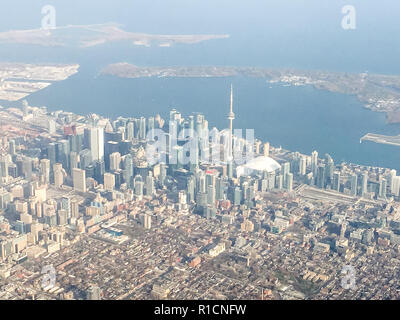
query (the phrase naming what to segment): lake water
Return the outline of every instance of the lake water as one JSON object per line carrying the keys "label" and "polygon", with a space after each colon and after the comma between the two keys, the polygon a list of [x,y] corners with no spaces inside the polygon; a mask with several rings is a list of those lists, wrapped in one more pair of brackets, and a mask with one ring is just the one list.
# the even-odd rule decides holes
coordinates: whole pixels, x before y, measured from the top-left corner
{"label": "lake water", "polygon": [[123,79],[111,76],[91,77],[84,73],[80,73],[63,82],[57,83],[30,96],[29,104],[40,106],[45,105],[51,110],[62,109],[82,114],[95,113],[114,118],[121,116],[132,117],[153,116],[158,113],[167,119],[171,108],[177,108],[185,117],[193,112],[203,112],[209,121],[210,129],[214,126],[220,129],[228,127],[226,117],[229,105],[229,87],[231,82],[234,87],[234,109],[236,116],[233,127],[244,129],[254,129],[256,137],[269,142],[273,145],[308,154],[317,149],[321,156],[328,152],[337,162],[345,161],[367,165],[388,167],[400,169],[400,147],[364,142],[360,145],[360,138],[369,132],[393,135],[400,133],[400,125],[386,125],[385,115],[365,109],[355,97],[317,90],[309,86],[301,87],[270,84],[264,79],[247,78],[243,77],[225,78],[157,78]]}

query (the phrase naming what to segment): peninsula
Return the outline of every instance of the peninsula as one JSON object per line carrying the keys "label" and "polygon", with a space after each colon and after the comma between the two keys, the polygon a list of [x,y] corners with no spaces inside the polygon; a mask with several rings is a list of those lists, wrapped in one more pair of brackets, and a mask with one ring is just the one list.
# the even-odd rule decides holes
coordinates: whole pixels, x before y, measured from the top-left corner
{"label": "peninsula", "polygon": [[18,101],[37,91],[45,88],[51,85],[53,82],[65,80],[74,74],[78,72],[79,64],[52,65],[45,65],[41,64],[39,65],[16,63],[0,63],[0,100],[13,101]]}
{"label": "peninsula", "polygon": [[38,45],[47,47],[62,46],[73,46],[82,48],[91,47],[109,42],[124,41],[128,41],[135,45],[149,46],[156,45],[167,47],[177,44],[192,44],[213,39],[220,39],[229,38],[229,35],[225,34],[215,35],[211,34],[181,35],[167,35],[140,33],[124,31],[119,24],[113,23],[105,23],[107,24],[84,25],[70,25],[57,27],[53,29],[12,30],[4,32],[0,32],[0,44],[12,43]]}

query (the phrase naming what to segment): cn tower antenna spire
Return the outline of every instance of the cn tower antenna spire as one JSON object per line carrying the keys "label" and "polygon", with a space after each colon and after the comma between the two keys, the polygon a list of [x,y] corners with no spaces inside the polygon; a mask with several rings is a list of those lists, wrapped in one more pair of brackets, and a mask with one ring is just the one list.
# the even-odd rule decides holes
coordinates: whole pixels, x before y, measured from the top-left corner
{"label": "cn tower antenna spire", "polygon": [[230,112],[233,113],[233,87],[231,83],[231,88],[230,103]]}
{"label": "cn tower antenna spire", "polygon": [[232,148],[233,140],[233,120],[235,119],[235,115],[233,111],[233,87],[231,83],[230,100],[230,110],[228,115],[229,125],[229,151],[228,149],[229,154],[228,157],[232,158],[233,154],[233,146]]}
{"label": "cn tower antenna spire", "polygon": [[230,110],[228,116],[229,123],[229,127],[231,135],[232,135],[233,127],[233,120],[235,119],[235,115],[233,111],[233,88],[231,83],[230,100]]}

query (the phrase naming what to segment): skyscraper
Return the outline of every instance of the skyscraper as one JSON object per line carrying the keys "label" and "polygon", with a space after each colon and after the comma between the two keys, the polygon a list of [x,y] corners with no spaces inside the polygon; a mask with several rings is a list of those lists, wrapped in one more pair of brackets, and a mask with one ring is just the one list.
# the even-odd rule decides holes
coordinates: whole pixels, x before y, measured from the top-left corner
{"label": "skyscraper", "polygon": [[61,163],[56,163],[53,165],[53,169],[54,185],[57,187],[61,187],[62,184],[63,186],[63,178],[64,180],[63,172],[63,168]]}
{"label": "skyscraper", "polygon": [[110,170],[113,171],[118,171],[116,170],[120,169],[121,156],[119,152],[115,152],[110,155]]}
{"label": "skyscraper", "polygon": [[362,176],[361,186],[361,190],[360,192],[362,197],[364,197],[365,196],[367,192],[368,182],[368,173],[366,172],[364,172]]}
{"label": "skyscraper", "polygon": [[88,139],[92,157],[92,161],[105,159],[104,158],[104,129],[99,127],[92,127],[87,129]]}
{"label": "skyscraper", "polygon": [[142,117],[140,118],[139,127],[139,139],[143,140],[146,139],[146,118]]}
{"label": "skyscraper", "polygon": [[50,162],[52,166],[55,162],[56,164],[56,147],[55,143],[51,142],[47,147],[47,157],[50,161]]}
{"label": "skyscraper", "polygon": [[131,122],[128,122],[127,126],[126,139],[129,140],[133,140],[134,136],[134,131],[135,125],[134,127],[134,122],[130,121]]}
{"label": "skyscraper", "polygon": [[68,138],[69,143],[71,151],[77,152],[78,154],[81,150],[82,144],[82,135],[69,135]]}
{"label": "skyscraper", "polygon": [[70,145],[69,141],[64,139],[56,143],[56,161],[62,164],[64,168],[68,170],[69,166],[69,154],[71,150],[70,149]]}
{"label": "skyscraper", "polygon": [[386,198],[387,181],[387,180],[383,178],[380,180],[379,187],[379,197],[382,198]]}
{"label": "skyscraper", "polygon": [[204,116],[201,114],[197,114],[196,117],[196,130],[198,137],[202,137],[203,135],[202,136],[203,126]]}
{"label": "skyscraper", "polygon": [[149,172],[149,174],[146,178],[146,186],[145,190],[146,192],[146,196],[153,196],[155,191],[154,181],[154,177],[153,177],[151,172]]}
{"label": "skyscraper", "polygon": [[396,177],[396,170],[392,169],[387,177],[388,186],[391,194],[392,192],[393,194],[393,187],[394,177]]}
{"label": "skyscraper", "polygon": [[339,171],[335,171],[333,174],[333,176],[332,189],[336,191],[340,191],[340,173]]}
{"label": "skyscraper", "polygon": [[152,216],[149,214],[145,213],[140,215],[140,221],[142,225],[145,229],[151,229]]}
{"label": "skyscraper", "polygon": [[328,184],[332,185],[333,179],[333,173],[335,166],[334,167],[334,162],[332,158],[329,154],[326,154],[325,157],[325,165],[326,163],[325,170],[325,175],[326,183],[325,181],[326,186]]}
{"label": "skyscraper", "polygon": [[216,181],[215,187],[216,193],[216,198],[217,200],[221,200],[225,199],[225,180],[221,178],[217,178]]}
{"label": "skyscraper", "polygon": [[234,188],[233,193],[233,205],[237,206],[241,204],[242,199],[242,195],[241,190],[238,186]]}
{"label": "skyscraper", "polygon": [[25,158],[23,162],[23,172],[25,179],[30,180],[32,177],[32,159],[30,158]]}
{"label": "skyscraper", "polygon": [[103,176],[105,171],[104,166],[104,161],[102,160],[97,160],[85,169],[87,178],[88,177],[91,177],[95,179],[97,182],[101,183],[105,182],[103,180]]}
{"label": "skyscraper", "polygon": [[215,206],[216,197],[216,193],[215,186],[213,185],[208,185],[207,190],[207,204],[213,206]]}
{"label": "skyscraper", "polygon": [[41,159],[40,162],[40,172],[42,179],[43,183],[49,184],[50,182],[50,160],[46,159]]}
{"label": "skyscraper", "polygon": [[351,177],[351,195],[356,196],[357,194],[357,175],[355,174],[354,173]]}
{"label": "skyscraper", "polygon": [[167,168],[165,163],[161,163],[160,166],[160,170],[159,181],[161,185],[164,185],[167,174]]}
{"label": "skyscraper", "polygon": [[123,156],[123,176],[124,180],[127,185],[128,189],[132,187],[133,169],[133,160],[131,155],[130,154]]}
{"label": "skyscraper", "polygon": [[194,145],[194,147],[191,151],[190,149],[190,158],[189,165],[190,171],[194,173],[195,172],[198,170],[199,166],[199,158],[198,160],[199,155],[199,151],[197,141]]}
{"label": "skyscraper", "polygon": [[192,138],[193,138],[195,129],[195,122],[194,117],[195,116],[191,115],[189,117],[189,137]]}
{"label": "skyscraper", "polygon": [[397,176],[393,177],[393,185],[392,194],[397,197],[399,196],[400,186],[400,176]]}
{"label": "skyscraper", "polygon": [[317,174],[318,164],[318,153],[317,151],[313,151],[311,157],[311,170],[314,176],[315,178]]}
{"label": "skyscraper", "polygon": [[122,140],[126,140],[126,128],[122,126],[121,126],[117,128],[117,132],[120,133],[121,137]]}
{"label": "skyscraper", "polygon": [[325,174],[325,166],[326,165],[322,164],[317,167],[317,186],[320,188],[325,188],[325,183],[326,179]]}
{"label": "skyscraper", "polygon": [[115,175],[112,173],[104,173],[104,189],[110,191],[114,190],[115,184]]}
{"label": "skyscraper", "polygon": [[260,191],[263,192],[267,191],[268,189],[268,180],[266,179],[262,179],[261,182],[260,187]]}
{"label": "skyscraper", "polygon": [[227,175],[229,179],[232,179],[233,177],[233,161],[229,161],[227,165]]}
{"label": "skyscraper", "polygon": [[74,168],[72,172],[73,172],[73,186],[75,191],[84,192],[86,192],[86,175],[85,170]]}
{"label": "skyscraper", "polygon": [[83,170],[92,163],[92,154],[90,150],[88,149],[83,149],[79,154],[80,166],[79,164],[80,169],[84,169]]}
{"label": "skyscraper", "polygon": [[283,177],[280,173],[279,175],[276,175],[275,180],[276,180],[275,183],[276,188],[280,190],[283,189]]}
{"label": "skyscraper", "polygon": [[263,148],[264,156],[267,156],[268,158],[270,151],[270,146],[269,142],[265,142],[267,143],[264,143]]}
{"label": "skyscraper", "polygon": [[67,217],[70,218],[71,216],[71,199],[69,197],[65,196],[63,196],[60,201],[60,208],[66,211],[67,213]]}
{"label": "skyscraper", "polygon": [[79,158],[77,152],[72,151],[69,156],[70,160],[69,162],[70,164],[70,171],[68,172],[72,173],[72,169],[74,168],[78,168]]}
{"label": "skyscraper", "polygon": [[140,175],[136,175],[134,179],[134,190],[135,194],[138,198],[142,198],[143,196],[143,188],[144,184],[141,176]]}
{"label": "skyscraper", "polygon": [[16,144],[14,140],[10,140],[9,143],[9,152],[11,156],[15,155],[16,151]]}
{"label": "skyscraper", "polygon": [[260,152],[261,141],[257,140],[255,143],[255,152],[257,155],[261,153]]}
{"label": "skyscraper", "polygon": [[289,172],[289,173],[286,174],[286,190],[288,191],[292,191],[293,189],[293,174]]}
{"label": "skyscraper", "polygon": [[281,173],[283,177],[283,184],[285,188],[286,186],[287,178],[287,174],[290,173],[290,164],[289,162],[285,162],[285,164],[284,162],[281,168]]}
{"label": "skyscraper", "polygon": [[307,162],[305,157],[301,157],[299,161],[299,174],[301,175],[305,175],[306,173],[306,168]]}
{"label": "skyscraper", "polygon": [[155,122],[154,117],[149,117],[148,120],[147,131],[151,132],[149,133],[149,137],[152,141],[154,138],[154,134],[153,130],[155,129]]}
{"label": "skyscraper", "polygon": [[76,199],[72,199],[71,202],[71,217],[75,218],[79,218],[79,201]]}
{"label": "skyscraper", "polygon": [[196,180],[194,176],[190,176],[188,179],[187,184],[187,191],[186,189],[188,201],[190,203],[195,201],[195,194]]}
{"label": "skyscraper", "polygon": [[7,177],[8,175],[8,162],[6,157],[2,157],[1,159],[0,157],[0,178],[3,177]]}

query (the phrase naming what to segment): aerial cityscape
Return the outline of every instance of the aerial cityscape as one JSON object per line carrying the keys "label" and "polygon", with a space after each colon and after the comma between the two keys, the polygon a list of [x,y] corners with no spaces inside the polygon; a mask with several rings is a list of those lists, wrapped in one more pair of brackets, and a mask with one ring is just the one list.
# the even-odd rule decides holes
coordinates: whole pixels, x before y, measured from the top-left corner
{"label": "aerial cityscape", "polygon": [[[226,109],[229,130],[209,129],[208,122],[201,113],[184,117],[178,110],[172,109],[167,120],[158,115],[151,117],[107,119],[95,114],[84,116],[62,111],[49,112],[44,108],[29,106],[25,100],[20,108],[1,109],[1,187],[0,191],[1,225],[1,294],[3,299],[81,299],[94,297],[108,299],[293,299],[316,298],[384,299],[398,297],[398,284],[392,275],[399,273],[400,261],[397,257],[400,246],[400,178],[394,170],[342,163],[337,165],[328,154],[320,156],[316,150],[310,156],[272,146],[266,141],[255,140],[251,147],[254,158],[239,166],[229,159],[229,153],[248,153],[246,139],[235,137],[229,141],[234,125],[234,93],[231,87],[230,103]],[[152,161],[146,153],[147,145],[154,143],[154,130],[173,127],[187,131],[188,137],[168,140],[168,162],[149,165]],[[358,286],[350,291],[342,286],[342,268],[350,264],[357,270]],[[199,152],[184,165],[184,143],[191,143],[190,130],[205,138],[196,140]],[[56,282],[43,283],[43,269],[50,265],[55,268]],[[221,161],[211,161],[215,152]],[[374,290],[368,290],[375,281]]]}
{"label": "aerial cityscape", "polygon": [[[115,23],[76,23],[49,27],[56,4],[43,7],[40,17],[47,14],[47,27],[0,28],[0,43],[9,49],[33,48],[27,59],[14,59],[0,50],[0,300],[335,300],[398,300],[400,294],[400,167],[392,167],[375,158],[357,162],[345,157],[355,144],[372,153],[379,148],[400,147],[400,76],[378,68],[368,72],[363,64],[356,70],[321,68],[298,64],[252,66],[251,60],[236,64],[208,63],[193,57],[193,64],[168,60],[169,50],[178,56],[218,45],[235,37],[235,32],[206,32],[190,29],[186,32],[146,32]],[[289,89],[294,96],[290,103],[308,103],[299,94],[321,92],[331,99],[341,96],[353,99],[341,117],[353,125],[374,124],[354,134],[350,143],[339,141],[336,145],[324,137],[338,138],[330,126],[338,126],[345,134],[348,129],[336,120],[329,123],[314,110],[303,117],[313,119],[311,113],[316,113],[316,126],[301,130],[283,121],[272,128],[266,119],[274,117],[277,109],[262,109],[273,102],[263,100],[264,95],[275,95],[284,102]],[[209,83],[217,100],[211,106],[191,89]],[[254,84],[265,94],[253,97],[253,108],[246,103],[245,90]],[[96,110],[96,96],[110,95],[116,103]],[[38,55],[35,50],[62,50],[61,59]],[[380,148],[375,157],[384,154],[400,165],[400,156]],[[125,51],[136,52],[138,63],[116,54]],[[314,136],[321,134],[320,144],[307,142],[307,130]],[[87,104],[87,108],[68,106],[71,97]],[[295,142],[289,148],[279,139],[280,135]],[[178,79],[177,90],[162,86]],[[126,98],[134,85],[136,100]],[[171,100],[156,97],[163,89]],[[75,88],[84,86],[88,82],[85,96]],[[355,107],[367,115],[356,119]],[[279,131],[272,137],[262,129]],[[103,88],[94,86],[93,82],[104,82]],[[119,104],[130,106],[126,111]]]}

